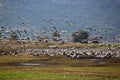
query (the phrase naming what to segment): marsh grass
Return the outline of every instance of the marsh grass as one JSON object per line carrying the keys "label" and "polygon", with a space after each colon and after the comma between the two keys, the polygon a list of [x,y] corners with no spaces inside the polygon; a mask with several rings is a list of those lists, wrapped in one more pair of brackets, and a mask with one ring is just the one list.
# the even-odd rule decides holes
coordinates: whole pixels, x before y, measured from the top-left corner
{"label": "marsh grass", "polygon": [[[119,62],[114,64],[114,60],[113,62],[109,61],[108,60],[109,64],[110,65],[106,64],[106,66],[102,66],[104,65],[99,66],[97,65],[96,60],[77,59],[72,59],[65,57],[67,56],[62,56],[58,55],[54,57],[41,56],[37,57],[33,56],[25,56],[27,55],[21,56],[17,55],[13,56],[8,56],[4,55],[6,56],[0,56],[0,80],[120,80],[120,66]],[[15,63],[19,63],[21,62],[26,62],[41,63],[41,62],[46,64],[47,65],[39,66],[30,66],[16,65],[12,65]],[[106,59],[105,61],[107,61]]]}

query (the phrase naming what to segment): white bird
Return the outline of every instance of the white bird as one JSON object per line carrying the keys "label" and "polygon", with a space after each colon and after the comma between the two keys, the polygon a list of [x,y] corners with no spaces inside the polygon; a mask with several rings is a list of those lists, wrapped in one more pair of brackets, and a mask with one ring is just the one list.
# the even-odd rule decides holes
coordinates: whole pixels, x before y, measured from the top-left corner
{"label": "white bird", "polygon": [[19,16],[17,17],[21,20],[27,20],[27,18],[24,18]]}
{"label": "white bird", "polygon": [[67,33],[67,30],[62,30],[59,32],[63,33]]}

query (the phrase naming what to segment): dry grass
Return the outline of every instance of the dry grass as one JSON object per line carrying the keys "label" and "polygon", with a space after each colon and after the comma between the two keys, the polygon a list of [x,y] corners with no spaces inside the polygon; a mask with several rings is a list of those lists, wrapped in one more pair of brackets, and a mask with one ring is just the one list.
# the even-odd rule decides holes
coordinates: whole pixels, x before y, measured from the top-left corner
{"label": "dry grass", "polygon": [[55,45],[59,48],[68,48],[75,47],[79,48],[83,47],[87,48],[88,47],[94,47],[98,45],[95,44],[89,44],[75,43],[70,43],[62,44],[62,45],[57,42],[38,42],[36,46],[36,43],[34,43],[30,41],[31,42],[27,42],[24,44],[20,44],[15,41],[10,41],[4,42],[4,43],[0,41],[0,45],[2,46],[3,44],[9,46],[14,47],[12,48],[16,47],[20,47],[33,48],[47,48],[51,45]]}
{"label": "dry grass", "polygon": [[[61,44],[58,42],[51,42],[53,41],[45,42],[41,42],[35,43],[31,41],[26,42],[25,44],[21,44],[15,41],[10,41],[4,42],[0,41],[0,49],[5,47],[1,47],[4,45],[9,46],[13,48],[18,47],[31,48],[49,48],[50,45],[55,45],[59,48],[70,48],[74,47],[79,48],[106,48],[108,47],[104,45],[102,46],[98,45],[100,44],[89,44],[75,43],[69,43]],[[119,47],[120,47],[120,43],[112,43],[110,44],[114,44],[118,46]]]}

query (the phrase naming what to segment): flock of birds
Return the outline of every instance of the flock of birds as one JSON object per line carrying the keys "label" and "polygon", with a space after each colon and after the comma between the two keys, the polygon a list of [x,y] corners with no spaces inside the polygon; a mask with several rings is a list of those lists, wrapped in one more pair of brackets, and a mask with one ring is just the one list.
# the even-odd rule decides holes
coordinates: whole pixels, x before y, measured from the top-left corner
{"label": "flock of birds", "polygon": [[[120,49],[116,48],[112,49],[88,49],[90,48],[86,49],[86,48],[79,49],[73,48],[75,49],[70,48],[66,49],[26,49],[19,47],[17,48],[10,48],[10,50],[8,51],[0,51],[0,55],[12,55],[19,54],[23,55],[22,54],[27,52],[30,55],[37,56],[44,55],[49,56],[62,55],[66,55],[66,56],[74,59],[75,57],[75,59],[86,58],[116,58],[120,59]],[[0,27],[0,38],[4,39],[7,38],[8,34],[9,36],[11,32],[15,32],[21,36],[26,35],[29,39],[29,32],[26,30],[13,29],[10,27]],[[55,26],[55,21],[54,23],[53,19],[45,19],[41,20],[52,25],[54,30],[59,33],[61,32],[62,33],[67,33],[67,30],[57,30]],[[43,30],[40,31],[44,34],[50,34],[48,29],[47,29],[43,27]],[[86,27],[86,29],[88,29],[90,31],[96,31],[97,33],[100,31],[94,28]],[[24,23],[25,22],[23,22],[19,25],[22,27],[29,27],[29,25]],[[64,20],[64,21],[68,26],[72,26],[73,24],[68,21],[69,20]],[[23,21],[28,20],[26,19],[28,18],[19,17],[18,15],[18,19],[22,20]],[[107,32],[107,30],[102,31],[105,32]]]}
{"label": "flock of birds", "polygon": [[26,53],[27,51],[30,55],[37,56],[44,55],[49,56],[62,55],[66,55],[66,56],[71,58],[74,59],[79,59],[84,58],[82,59],[86,58],[84,59],[90,59],[105,58],[116,58],[120,59],[120,49],[114,48],[116,49],[89,49],[91,48],[85,49],[86,48],[81,49],[70,48],[66,49],[26,49]]}
{"label": "flock of birds", "polygon": [[75,59],[96,59],[111,58],[116,58],[120,59],[120,50],[119,48],[105,49],[99,49],[85,48],[70,48],[62,49],[64,48],[60,49],[55,49],[51,48],[47,49],[28,49],[22,48],[18,47],[20,48],[12,48],[11,51],[5,52],[7,51],[0,52],[0,55],[14,55],[18,54],[21,55],[26,54],[34,56],[41,56],[39,55],[52,56],[60,55],[64,56],[64,55],[70,58]]}
{"label": "flock of birds", "polygon": [[[42,19],[42,21],[49,24],[53,26],[54,32],[53,30],[51,31],[44,27],[41,28],[43,29],[38,31],[34,29],[33,28],[35,27],[31,28],[30,24],[27,24],[23,21],[29,20],[26,18],[18,16],[18,19],[22,21],[19,25],[20,28],[16,29],[13,28],[9,26],[6,26],[0,27],[0,38],[4,40],[5,39],[9,37],[12,32],[14,32],[18,35],[16,36],[22,37],[20,39],[24,38],[23,37],[23,36],[27,36],[27,38],[24,37],[26,40],[28,37],[33,39],[35,36],[47,36],[51,34],[56,31],[56,32],[61,34],[69,32],[66,30],[57,30],[57,28],[55,26],[55,21],[54,23],[53,19]],[[68,25],[69,25],[69,23],[65,21]],[[32,35],[31,32],[30,31],[32,31]]]}
{"label": "flock of birds", "polygon": [[[33,38],[31,39],[35,38],[36,34],[38,36],[42,36],[40,35],[45,36],[50,36],[53,32],[57,32],[57,33],[65,35],[63,34],[68,33],[69,33],[69,31],[64,29],[60,29],[62,30],[56,28],[55,26],[57,26],[57,24],[54,19],[42,19],[41,21],[45,22],[47,24],[51,25],[53,30],[51,31],[44,27],[41,28],[43,29],[36,32],[35,29],[31,28],[30,24],[26,24],[25,22],[29,19],[22,17],[18,16],[18,19],[22,22],[19,24],[20,28],[19,29],[15,29],[11,27],[7,26],[9,27],[4,26],[6,27],[1,27],[0,29],[0,33],[2,37],[3,35],[2,39],[4,39],[8,37],[11,32],[13,32],[17,33],[19,37],[22,37],[19,39],[23,39],[23,38],[27,39],[30,38],[28,39]],[[100,37],[103,33],[108,32],[108,30],[101,30],[87,26],[86,27],[85,27],[87,31],[88,29],[88,31],[97,33],[98,36],[98,33]],[[67,26],[71,27],[69,28],[74,27],[73,22],[67,19],[62,19],[62,20],[66,25]],[[32,35],[31,32],[30,31],[32,31]]]}

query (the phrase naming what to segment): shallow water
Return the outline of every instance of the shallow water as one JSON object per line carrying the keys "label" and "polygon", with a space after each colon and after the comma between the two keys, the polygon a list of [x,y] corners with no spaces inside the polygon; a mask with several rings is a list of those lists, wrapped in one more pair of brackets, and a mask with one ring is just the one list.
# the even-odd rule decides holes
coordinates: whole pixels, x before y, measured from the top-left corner
{"label": "shallow water", "polygon": [[19,65],[30,66],[37,66],[41,65],[42,66],[47,64],[39,63],[31,63],[27,62],[25,63],[19,63]]}
{"label": "shallow water", "polygon": [[18,66],[44,66],[48,64],[37,62],[18,62],[16,63],[8,63],[4,65]]}

